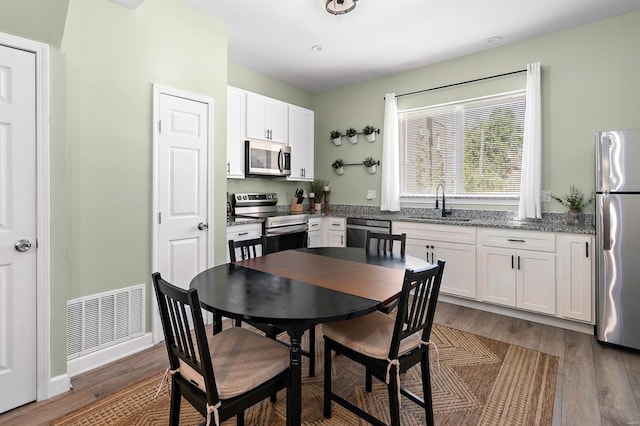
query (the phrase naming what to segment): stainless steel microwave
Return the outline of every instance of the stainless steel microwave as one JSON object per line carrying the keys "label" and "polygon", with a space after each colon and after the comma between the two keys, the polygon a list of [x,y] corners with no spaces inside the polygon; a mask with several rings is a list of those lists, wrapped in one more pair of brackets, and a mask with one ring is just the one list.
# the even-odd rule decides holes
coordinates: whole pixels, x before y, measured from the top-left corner
{"label": "stainless steel microwave", "polygon": [[254,140],[245,140],[245,174],[255,176],[289,176],[291,173],[291,150],[289,146],[280,143]]}

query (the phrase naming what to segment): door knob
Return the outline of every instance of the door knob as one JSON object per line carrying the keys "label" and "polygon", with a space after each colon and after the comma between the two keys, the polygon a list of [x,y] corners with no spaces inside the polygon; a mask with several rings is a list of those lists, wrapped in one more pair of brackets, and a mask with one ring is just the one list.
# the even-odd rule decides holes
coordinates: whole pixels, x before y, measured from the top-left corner
{"label": "door knob", "polygon": [[32,244],[29,240],[23,239],[16,242],[14,248],[15,246],[16,251],[21,252],[25,252],[31,249]]}
{"label": "door knob", "polygon": [[198,228],[199,230],[203,230],[208,229],[208,224],[204,223],[202,223],[202,222],[198,224]]}

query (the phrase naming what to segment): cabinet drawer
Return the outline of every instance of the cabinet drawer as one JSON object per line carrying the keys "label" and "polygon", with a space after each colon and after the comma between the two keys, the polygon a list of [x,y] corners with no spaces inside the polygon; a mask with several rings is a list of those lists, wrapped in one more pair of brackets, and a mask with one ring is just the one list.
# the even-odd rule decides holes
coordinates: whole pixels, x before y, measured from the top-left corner
{"label": "cabinet drawer", "polygon": [[260,237],[262,234],[262,223],[257,223],[253,224],[246,224],[227,226],[227,240],[232,240],[237,241],[251,239]]}
{"label": "cabinet drawer", "polygon": [[344,231],[346,228],[346,220],[345,218],[341,218],[329,217],[327,223],[327,229],[331,231]]}
{"label": "cabinet drawer", "polygon": [[455,243],[472,244],[476,244],[476,229],[472,227],[464,226],[443,225],[406,222],[393,222],[392,229],[394,234],[399,234],[403,233],[407,234],[407,238],[420,239],[428,241],[438,241]]}
{"label": "cabinet drawer", "polygon": [[554,234],[541,232],[493,229],[486,228],[479,230],[480,242],[483,246],[530,250],[550,252],[556,252],[556,242]]}

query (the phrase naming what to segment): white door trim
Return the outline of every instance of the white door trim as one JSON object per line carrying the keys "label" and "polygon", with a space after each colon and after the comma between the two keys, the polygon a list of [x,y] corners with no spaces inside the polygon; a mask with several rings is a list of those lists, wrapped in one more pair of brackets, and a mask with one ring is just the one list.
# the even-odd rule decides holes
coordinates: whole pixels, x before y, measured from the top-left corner
{"label": "white door trim", "polygon": [[[152,232],[152,272],[158,271],[157,235],[158,231],[158,191],[159,179],[158,172],[159,168],[158,161],[158,144],[160,113],[160,100],[161,94],[179,97],[203,103],[207,105],[208,116],[207,137],[208,154],[207,163],[207,180],[209,188],[207,200],[208,204],[207,223],[211,225],[207,229],[207,239],[210,245],[213,241],[213,210],[211,204],[212,196],[213,156],[213,98],[153,83],[153,114],[152,123],[153,145],[153,171]],[[151,288],[150,297],[152,308],[152,334],[154,343],[164,339],[162,328],[155,319],[159,317],[155,295]],[[212,267],[212,253],[206,260],[207,268]]]}
{"label": "white door trim", "polygon": [[36,199],[37,203],[36,212],[36,223],[37,253],[36,267],[37,305],[37,366],[37,400],[43,400],[69,389],[68,380],[56,380],[56,384],[52,383],[50,364],[50,211],[50,165],[49,114],[49,45],[4,33],[0,33],[0,44],[11,47],[35,53],[36,59],[36,177]]}

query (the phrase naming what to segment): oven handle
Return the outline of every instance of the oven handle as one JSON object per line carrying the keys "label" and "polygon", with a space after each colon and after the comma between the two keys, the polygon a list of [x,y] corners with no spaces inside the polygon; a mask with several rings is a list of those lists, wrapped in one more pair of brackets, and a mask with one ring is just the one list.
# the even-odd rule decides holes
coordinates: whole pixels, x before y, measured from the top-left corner
{"label": "oven handle", "polygon": [[275,228],[266,229],[265,232],[266,236],[284,235],[289,234],[308,231],[308,224],[302,224],[300,225],[296,225],[286,226]]}

